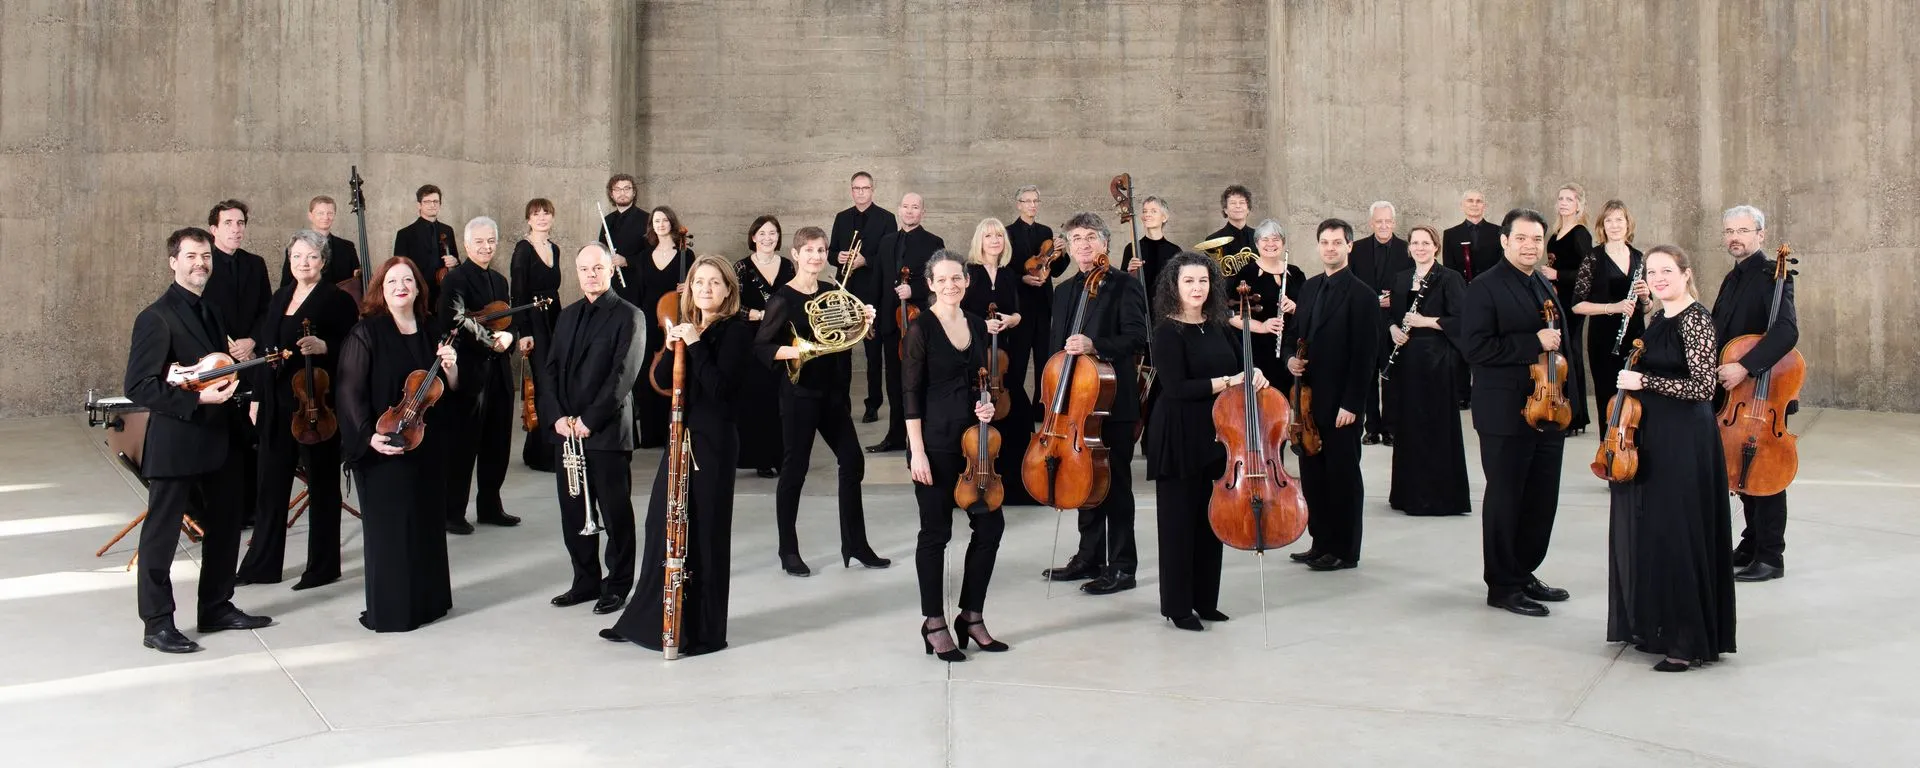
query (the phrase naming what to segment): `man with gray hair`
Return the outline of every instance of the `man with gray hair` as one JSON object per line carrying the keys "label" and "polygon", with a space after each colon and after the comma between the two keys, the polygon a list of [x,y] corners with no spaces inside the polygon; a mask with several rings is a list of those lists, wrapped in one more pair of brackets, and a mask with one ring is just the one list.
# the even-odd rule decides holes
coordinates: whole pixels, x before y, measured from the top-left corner
{"label": "man with gray hair", "polygon": [[[1723,344],[1739,335],[1760,335],[1762,340],[1740,359],[1718,366],[1717,377],[1722,387],[1716,406],[1723,403],[1727,393],[1752,377],[1765,376],[1773,366],[1795,348],[1798,338],[1793,282],[1790,275],[1781,290],[1777,316],[1773,311],[1775,264],[1765,256],[1766,216],[1759,208],[1741,204],[1722,213],[1723,243],[1736,264],[1722,282],[1712,311],[1719,340]],[[1733,556],[1737,580],[1751,583],[1784,577],[1784,533],[1787,515],[1785,491],[1767,497],[1739,494],[1747,524]],[[1797,412],[1797,401],[1788,405],[1787,415]]]}
{"label": "man with gray hair", "polygon": [[1445,230],[1440,244],[1442,264],[1460,273],[1468,283],[1479,273],[1499,263],[1504,258],[1499,244],[1500,226],[1485,219],[1487,202],[1482,192],[1470,189],[1463,193],[1461,207],[1464,217],[1461,223]]}
{"label": "man with gray hair", "polygon": [[[515,405],[510,379],[510,363],[506,354],[513,341],[511,332],[493,332],[466,319],[454,342],[458,357],[460,388],[447,391],[437,409],[443,412],[437,428],[447,430],[444,497],[447,532],[468,535],[475,529],[465,519],[468,497],[478,465],[479,487],[475,496],[477,521],[504,527],[517,525],[521,519],[506,513],[500,495],[510,454],[511,426]],[[449,270],[442,284],[437,308],[441,327],[451,330],[468,315],[494,302],[508,303],[511,296],[506,278],[489,268],[498,246],[498,224],[483,215],[466,223],[463,240],[468,258]]]}
{"label": "man with gray hair", "polygon": [[[1027,260],[1040,255],[1041,246],[1053,240],[1053,229],[1036,221],[1042,195],[1036,185],[1026,185],[1016,191],[1015,200],[1018,216],[1006,226],[1010,263],[1020,270],[1021,282],[1017,294],[1022,321],[1013,332],[1015,362],[1009,366],[1023,373],[1027,367],[1018,360],[1031,354],[1034,390],[1040,389],[1043,368],[1053,351],[1047,338],[1052,312],[1053,284],[1067,269],[1068,259],[1056,259],[1045,273],[1037,276],[1024,273]],[[1037,420],[1042,412],[1036,397],[1031,417]],[[1017,385],[1025,387],[1025,382],[1020,380]]]}
{"label": "man with gray hair", "polygon": [[[1353,274],[1376,293],[1379,308],[1390,308],[1391,280],[1397,273],[1414,267],[1406,241],[1396,235],[1396,211],[1393,203],[1382,200],[1370,205],[1369,226],[1373,234],[1352,244],[1350,262]],[[1384,443],[1392,446],[1392,437],[1384,412],[1376,377],[1375,385],[1369,388],[1366,404],[1363,444],[1370,445]],[[1379,348],[1391,348],[1391,341],[1387,328],[1393,325],[1388,312],[1379,312]],[[1376,366],[1384,366],[1387,355],[1379,355],[1375,357]]]}

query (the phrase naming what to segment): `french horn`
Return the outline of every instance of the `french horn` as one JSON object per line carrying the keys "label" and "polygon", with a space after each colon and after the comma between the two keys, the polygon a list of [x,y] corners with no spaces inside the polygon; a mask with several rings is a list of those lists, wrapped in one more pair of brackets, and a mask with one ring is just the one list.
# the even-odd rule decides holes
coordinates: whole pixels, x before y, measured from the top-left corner
{"label": "french horn", "polygon": [[1205,253],[1219,265],[1224,275],[1232,275],[1237,273],[1256,258],[1254,251],[1248,246],[1233,254],[1225,254],[1225,247],[1234,240],[1230,237],[1220,237],[1207,240],[1195,245],[1194,250]]}
{"label": "french horn", "polygon": [[[792,326],[793,338],[789,345],[798,350],[798,356],[787,364],[789,380],[797,384],[805,363],[818,357],[852,349],[863,342],[871,331],[871,323],[865,312],[865,303],[845,289],[846,281],[857,267],[853,266],[853,259],[849,258],[847,268],[841,273],[839,282],[830,289],[804,303],[802,309],[814,333],[814,339],[806,339]],[[857,232],[849,251],[857,257],[861,248]]]}

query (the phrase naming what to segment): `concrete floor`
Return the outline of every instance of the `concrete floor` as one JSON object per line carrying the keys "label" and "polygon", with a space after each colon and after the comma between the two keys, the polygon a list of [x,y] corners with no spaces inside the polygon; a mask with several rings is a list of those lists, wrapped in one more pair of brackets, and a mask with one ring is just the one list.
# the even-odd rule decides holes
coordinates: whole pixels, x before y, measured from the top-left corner
{"label": "concrete floor", "polygon": [[[820,450],[801,518],[803,549],[817,576],[790,579],[775,564],[770,481],[742,476],[736,514],[730,650],[669,663],[644,650],[595,638],[608,619],[546,604],[568,581],[550,477],[514,466],[506,493],[525,525],[451,538],[455,612],[414,634],[373,636],[354,622],[363,602],[358,526],[346,525],[346,579],[331,587],[295,594],[286,585],[242,587],[236,603],[279,620],[266,630],[205,636],[200,654],[168,657],[139,646],[127,541],[99,560],[91,552],[142,506],[138,485],[113,467],[78,417],[0,422],[0,599],[10,628],[0,660],[0,740],[10,765],[782,765],[1019,766],[1023,765],[1818,766],[1910,765],[1920,750],[1920,611],[1920,516],[1914,513],[1920,416],[1812,410],[1797,421],[1803,452],[1790,529],[1790,579],[1739,588],[1739,653],[1711,668],[1674,676],[1649,672],[1650,658],[1604,641],[1606,490],[1588,474],[1586,449],[1569,450],[1558,530],[1542,577],[1575,595],[1546,620],[1520,618],[1482,605],[1477,518],[1409,519],[1385,508],[1388,448],[1365,450],[1369,500],[1365,565],[1325,575],[1267,557],[1265,623],[1256,558],[1229,551],[1221,607],[1235,618],[1200,635],[1172,630],[1158,618],[1151,488],[1140,482],[1141,589],[1100,599],[1038,581],[1037,571],[1054,560],[1054,512],[1013,509],[987,611],[993,630],[1015,650],[947,666],[920,654],[911,555],[916,526],[904,463],[896,454],[869,466],[866,501],[875,547],[897,564],[886,571],[837,570],[830,459]],[[176,590],[190,614],[195,546],[176,562]],[[294,529],[289,574],[304,555],[305,523]],[[641,489],[658,459],[648,451],[635,460]]]}

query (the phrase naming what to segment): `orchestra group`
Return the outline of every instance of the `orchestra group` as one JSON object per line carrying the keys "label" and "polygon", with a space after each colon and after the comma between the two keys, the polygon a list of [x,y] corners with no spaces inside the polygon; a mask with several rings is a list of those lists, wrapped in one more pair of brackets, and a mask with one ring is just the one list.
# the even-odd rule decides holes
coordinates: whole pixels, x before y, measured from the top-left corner
{"label": "orchestra group", "polygon": [[[1391,202],[1373,203],[1362,229],[1330,217],[1307,234],[1319,268],[1310,278],[1290,257],[1290,232],[1274,217],[1252,224],[1253,193],[1230,185],[1217,201],[1225,226],[1191,249],[1169,239],[1175,206],[1117,176],[1110,188],[1131,240],[1115,251],[1109,213],[1076,212],[1056,230],[1040,222],[1037,187],[1014,191],[1014,219],[986,218],[954,245],[924,229],[928,200],[909,192],[892,212],[877,203],[874,176],[860,171],[831,227],[786,228],[772,213],[698,251],[672,208],[637,206],[635,178],[613,175],[598,236],[569,251],[553,240],[554,204],[531,199],[506,270],[494,265],[504,231],[484,215],[456,230],[441,220],[442,190],[419,186],[416,219],[396,233],[389,258],[369,259],[357,172],[353,191],[362,244],[334,235],[335,200],[312,198],[307,229],[268,243],[286,256],[276,290],[264,258],[246,250],[248,206],[228,199],[165,243],[174,282],[133,320],[125,397],[151,413],[142,465],[151,505],[139,542],[138,601],[146,647],[177,654],[200,649],[176,627],[169,573],[184,515],[204,532],[196,621],[200,633],[271,625],[233,604],[236,585],[281,583],[293,479],[310,489],[308,555],[296,591],[341,579],[342,481],[358,489],[365,558],[363,626],[375,632],[410,632],[452,609],[447,536],[519,524],[501,500],[518,412],[525,465],[552,473],[572,581],[550,603],[619,615],[599,636],[683,656],[725,649],[736,472],[776,479],[777,562],[787,575],[810,576],[795,528],[816,436],[835,456],[842,567],[888,568],[868,539],[862,493],[866,454],[905,453],[920,520],[915,560],[924,652],[950,662],[1011,647],[988,632],[983,610],[1010,504],[1075,510],[1079,537],[1073,555],[1040,575],[1101,596],[1135,588],[1138,569],[1132,456],[1141,449],[1158,525],[1160,612],[1173,627],[1196,631],[1229,619],[1219,605],[1223,548],[1277,550],[1305,533],[1310,546],[1288,556],[1316,573],[1356,568],[1362,560],[1363,445],[1391,446],[1390,508],[1413,516],[1471,513],[1461,411],[1469,410],[1486,485],[1480,508],[1487,605],[1532,617],[1570,596],[1537,575],[1549,548],[1568,437],[1598,433],[1594,473],[1611,485],[1608,638],[1652,655],[1661,671],[1684,671],[1734,651],[1734,582],[1782,578],[1786,506],[1780,456],[1800,363],[1788,249],[1769,259],[1765,214],[1742,204],[1720,217],[1731,267],[1710,310],[1695,287],[1704,265],[1679,246],[1638,247],[1632,212],[1615,199],[1593,216],[1578,184],[1559,188],[1551,216],[1518,206],[1495,222],[1480,191],[1464,192],[1458,226],[1400,228]],[[970,528],[957,598],[945,594],[944,565],[958,507]],[[643,521],[636,524],[631,464],[637,449],[661,453]],[[889,421],[880,443],[860,446],[852,397],[856,346],[867,378],[860,422]],[[1745,531],[1733,546],[1730,494],[1745,507]],[[582,296],[561,306],[562,272],[572,271]],[[1735,443],[1726,413],[1760,424]]]}

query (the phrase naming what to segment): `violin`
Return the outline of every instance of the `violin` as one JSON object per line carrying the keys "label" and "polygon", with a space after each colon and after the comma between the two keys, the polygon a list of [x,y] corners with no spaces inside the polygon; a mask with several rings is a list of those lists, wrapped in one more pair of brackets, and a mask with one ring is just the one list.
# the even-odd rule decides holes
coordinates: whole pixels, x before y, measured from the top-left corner
{"label": "violin", "polygon": [[[974,423],[964,432],[961,441],[966,464],[957,481],[954,492],[955,505],[971,514],[981,514],[1001,509],[1004,498],[1003,478],[994,469],[1001,447],[1001,437],[998,431],[989,424]],[[981,404],[993,402],[993,395],[989,386],[990,380],[999,376],[998,372],[990,376],[988,368],[982,367],[978,373]],[[996,404],[996,415],[1003,413]]]}
{"label": "violin", "polygon": [[1066,250],[1064,242],[1049,238],[1041,243],[1036,254],[1025,261],[1024,268],[1028,275],[1040,279],[1044,282],[1050,280],[1052,267],[1065,254]]}
{"label": "violin", "polygon": [[[1806,363],[1799,350],[1791,350],[1771,367],[1754,373],[1729,392],[1717,417],[1727,466],[1730,492],[1754,496],[1767,496],[1784,492],[1798,473],[1797,436],[1787,431],[1785,421],[1788,407],[1797,400],[1806,375]],[[1787,280],[1797,272],[1788,267],[1795,262],[1790,245],[1782,244],[1776,254],[1773,294],[1768,319],[1769,331],[1778,314]],[[1744,334],[1725,342],[1719,356],[1720,364],[1736,363],[1764,338],[1764,334]]]}
{"label": "violin", "polygon": [[[296,404],[292,417],[291,430],[297,442],[307,445],[318,444],[334,437],[338,428],[336,416],[326,403],[330,390],[330,378],[326,370],[314,367],[312,355],[304,355],[303,368],[292,375],[291,388]],[[311,319],[302,319],[302,337],[314,336]]]}
{"label": "violin", "polygon": [[[1312,416],[1312,389],[1304,384],[1304,375],[1294,377],[1291,389],[1288,437],[1296,454],[1303,457],[1318,455],[1322,448],[1322,439]],[[1296,355],[1304,364],[1307,360],[1308,341],[1304,338],[1297,340]]]}
{"label": "violin", "polygon": [[551,297],[540,297],[527,304],[509,307],[506,301],[493,301],[474,311],[464,311],[464,305],[456,302],[456,309],[459,316],[456,321],[456,327],[465,327],[478,339],[486,341],[491,333],[505,331],[511,324],[511,315],[531,309],[544,309],[550,306],[553,300]]}
{"label": "violin", "polygon": [[211,353],[201,358],[192,366],[176,364],[170,366],[165,379],[167,384],[192,392],[199,392],[236,379],[241,371],[264,364],[276,364],[292,355],[289,350],[269,351],[245,362],[237,362],[229,355],[219,352]]}
{"label": "violin", "polygon": [[[1616,393],[1609,402],[1606,432],[1590,467],[1594,474],[1601,479],[1617,483],[1629,482],[1636,477],[1638,467],[1637,434],[1642,414],[1642,408],[1638,398],[1623,390]],[[1633,348],[1622,370],[1633,370],[1644,352],[1644,341],[1635,338]]]}
{"label": "violin", "polygon": [[528,370],[522,378],[521,383],[522,412],[521,417],[524,432],[532,432],[538,430],[537,402],[535,384],[530,363]]}
{"label": "violin", "polygon": [[[439,234],[439,240],[443,253],[443,258],[454,256],[454,253],[449,242],[447,234],[444,231]],[[444,265],[444,260],[436,272],[436,285],[443,285],[450,268]]]}
{"label": "violin", "polygon": [[[440,375],[441,367],[436,359],[424,370],[415,370],[409,374],[403,387],[403,395],[399,403],[386,409],[376,421],[374,433],[386,436],[391,444],[401,446],[404,451],[415,450],[424,441],[426,412],[443,396],[445,384]],[[450,343],[458,331],[451,330],[435,345],[435,349]]]}
{"label": "violin", "polygon": [[[1533,428],[1539,431],[1555,432],[1565,430],[1570,423],[1572,416],[1571,403],[1563,391],[1568,372],[1568,361],[1556,350],[1547,350],[1542,352],[1536,362],[1529,366],[1529,373],[1535,387],[1523,407],[1523,418]],[[1542,315],[1547,327],[1557,329],[1559,317],[1553,300],[1548,299],[1543,302]]]}
{"label": "violin", "polygon": [[[921,309],[909,299],[901,299],[896,311],[896,321],[900,334],[897,351],[900,358],[904,359],[904,346],[906,330],[914,320],[919,317]],[[898,286],[909,286],[912,278],[911,269],[903,266],[899,271]]]}
{"label": "violin", "polygon": [[[1212,530],[1225,546],[1259,553],[1295,542],[1306,529],[1307,508],[1301,486],[1285,471],[1282,460],[1290,426],[1288,400],[1272,387],[1255,388],[1251,322],[1242,324],[1243,382],[1225,388],[1214,400],[1212,418],[1218,441],[1225,446],[1228,458],[1226,470],[1213,486],[1207,512]],[[1242,317],[1250,317],[1258,308],[1256,295],[1244,281],[1237,289]]]}
{"label": "violin", "polygon": [[[669,328],[682,322],[684,300],[687,293],[686,289],[688,261],[677,252],[675,258],[679,263],[680,271],[679,280],[674,290],[663,295],[656,303],[655,316],[657,322]],[[672,397],[672,392],[661,388],[659,383],[662,365],[672,366],[664,357],[669,345],[663,344],[654,354],[647,367],[647,384],[658,394],[664,397]],[[692,238],[689,230],[683,225],[678,228],[676,235],[681,250],[690,249]]]}
{"label": "violin", "polygon": [[[991,370],[989,378],[984,386],[989,393],[997,416],[1003,418],[1012,413],[1010,397],[1004,383],[1004,375],[1010,364],[1009,354],[999,346],[999,334],[990,334],[990,354]],[[997,311],[997,303],[989,303],[987,311],[987,320],[996,319],[1001,316]]]}
{"label": "violin", "polygon": [[[1040,392],[1047,393],[1048,405],[1041,424],[1022,458],[1022,485],[1037,502],[1058,509],[1086,509],[1103,502],[1109,489],[1110,473],[1108,450],[1101,437],[1103,423],[1115,395],[1117,381],[1112,365],[1089,354],[1075,355],[1062,350],[1051,356],[1043,370]],[[1069,337],[1082,332],[1087,306],[1097,295],[1111,268],[1104,253],[1085,277],[1084,290],[1069,327]]]}

